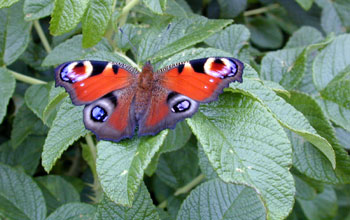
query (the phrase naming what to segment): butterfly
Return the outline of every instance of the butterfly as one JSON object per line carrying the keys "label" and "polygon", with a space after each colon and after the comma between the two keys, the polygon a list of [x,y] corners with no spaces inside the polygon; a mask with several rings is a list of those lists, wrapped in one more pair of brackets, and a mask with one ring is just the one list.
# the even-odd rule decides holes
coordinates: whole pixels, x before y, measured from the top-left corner
{"label": "butterfly", "polygon": [[130,66],[122,63],[83,60],[64,63],[57,67],[55,71],[56,86],[63,86],[69,94],[73,104],[78,105],[85,105],[83,112],[83,120],[86,128],[92,131],[98,139],[111,140],[117,142],[123,139],[133,137],[136,129],[139,136],[148,135],[154,135],[167,128],[175,128],[176,123],[196,113],[200,103],[206,103],[216,100],[219,94],[232,82],[243,82],[242,76],[244,67],[242,62],[234,58],[226,57],[208,57],[174,64],[154,72],[152,66],[149,61],[144,65],[141,72]]}

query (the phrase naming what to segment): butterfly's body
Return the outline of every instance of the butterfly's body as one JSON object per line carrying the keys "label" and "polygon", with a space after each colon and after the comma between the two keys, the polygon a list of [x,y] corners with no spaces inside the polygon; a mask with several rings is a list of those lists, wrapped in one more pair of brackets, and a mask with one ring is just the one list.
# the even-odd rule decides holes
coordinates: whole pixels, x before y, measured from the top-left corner
{"label": "butterfly's body", "polygon": [[200,103],[205,103],[215,100],[225,87],[231,82],[237,81],[242,82],[243,64],[234,58],[204,58],[172,65],[158,71],[154,72],[150,63],[146,63],[141,72],[125,64],[100,61],[80,61],[70,62],[60,65],[56,70],[56,85],[64,86],[69,93],[74,104],[79,105],[86,105],[84,109],[84,123],[87,128],[95,133],[99,138],[117,141],[124,138],[132,137],[137,126],[138,134],[143,135],[155,134],[166,128],[174,128],[177,122],[193,115],[198,109]]}

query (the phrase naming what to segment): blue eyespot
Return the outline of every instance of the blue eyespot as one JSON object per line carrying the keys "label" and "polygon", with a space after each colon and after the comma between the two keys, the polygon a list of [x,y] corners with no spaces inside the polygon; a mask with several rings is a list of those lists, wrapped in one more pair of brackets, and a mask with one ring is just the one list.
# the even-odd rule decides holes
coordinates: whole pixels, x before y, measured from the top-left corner
{"label": "blue eyespot", "polygon": [[106,121],[108,117],[107,112],[103,108],[99,106],[95,106],[95,108],[94,106],[91,112],[91,119],[97,122],[102,122]]}
{"label": "blue eyespot", "polygon": [[173,111],[171,112],[177,113],[186,111],[190,108],[191,104],[188,100],[183,100],[179,102],[174,105],[171,110]]}

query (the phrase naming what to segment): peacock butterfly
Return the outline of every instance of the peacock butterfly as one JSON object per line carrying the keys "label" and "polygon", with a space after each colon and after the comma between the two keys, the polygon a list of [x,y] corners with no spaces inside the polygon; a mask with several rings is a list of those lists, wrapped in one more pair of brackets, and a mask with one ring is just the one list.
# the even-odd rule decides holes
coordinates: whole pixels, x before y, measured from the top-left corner
{"label": "peacock butterfly", "polygon": [[61,86],[66,89],[75,105],[85,105],[83,116],[85,127],[93,132],[100,139],[119,141],[125,138],[130,138],[134,135],[134,131],[138,126],[138,135],[154,135],[166,128],[174,128],[177,122],[191,116],[198,110],[199,104],[214,101],[228,84],[235,81],[242,82],[242,77],[244,66],[242,62],[236,59],[228,57],[209,57],[171,65],[154,72],[152,65],[148,62],[144,65],[141,72],[126,64],[101,61],[90,61],[86,60],[69,62],[62,64],[56,68],[55,73],[56,86]]}

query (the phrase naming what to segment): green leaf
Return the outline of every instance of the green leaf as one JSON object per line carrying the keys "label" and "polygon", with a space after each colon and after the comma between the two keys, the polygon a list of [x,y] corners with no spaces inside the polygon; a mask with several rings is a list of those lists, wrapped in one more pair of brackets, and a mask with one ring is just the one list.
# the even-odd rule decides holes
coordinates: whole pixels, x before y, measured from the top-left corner
{"label": "green leaf", "polygon": [[298,198],[306,200],[311,200],[315,198],[316,196],[316,190],[313,188],[306,182],[300,178],[296,176],[293,176],[295,181],[296,189],[296,198]]}
{"label": "green leaf", "polygon": [[333,219],[335,216],[337,212],[337,200],[335,192],[333,188],[329,186],[325,186],[324,191],[316,196],[316,198],[312,200],[309,200],[297,199],[304,213],[307,217],[309,219]]}
{"label": "green leaf", "polygon": [[102,38],[107,28],[110,19],[112,14],[112,10],[113,0],[90,0],[89,5],[82,21],[83,40],[82,41],[84,49],[93,46],[99,42]]}
{"label": "green leaf", "polygon": [[[122,32],[118,30],[118,27],[114,27],[115,31],[117,31],[115,36],[114,41],[119,49],[126,51],[131,48],[132,48],[133,50],[132,45],[138,45],[146,31],[148,29],[140,25],[126,24],[122,27],[123,34]],[[135,53],[138,51],[131,51]]]}
{"label": "green leaf", "polygon": [[230,53],[233,57],[237,57],[239,52],[242,48],[243,46],[248,45],[248,42],[250,37],[250,33],[248,29],[243,25],[231,25],[229,26],[223,30],[211,36],[207,39],[205,41],[208,45],[222,50]]}
{"label": "green leaf", "polygon": [[166,0],[143,0],[143,3],[153,12],[157,14],[161,14],[163,13],[163,9],[162,4],[166,3]]}
{"label": "green leaf", "polygon": [[296,0],[297,3],[305,10],[309,10],[311,7],[314,1],[315,0]]}
{"label": "green leaf", "polygon": [[50,23],[50,33],[55,36],[63,34],[73,29],[81,20],[88,5],[89,1],[90,0],[61,0],[59,1],[55,1],[55,3],[53,11],[51,17],[52,17]]}
{"label": "green leaf", "polygon": [[193,132],[201,144],[211,164],[218,175],[224,182],[245,184],[250,186],[260,193],[266,207],[269,219],[281,219],[287,216],[292,208],[294,201],[294,195],[295,191],[293,178],[289,171],[292,160],[292,154],[290,142],[279,123],[273,116],[263,105],[251,98],[240,94],[225,93],[220,95],[219,100],[208,105],[201,105],[200,111],[190,119],[187,120]]}
{"label": "green leaf", "polygon": [[[176,18],[171,21],[171,26],[167,29],[163,29],[160,35],[158,30],[155,28],[149,30],[146,34],[142,40],[138,49],[138,63],[151,59],[155,62],[165,58],[178,52],[188,47],[200,42],[204,40],[213,34],[217,32],[227,25],[231,23],[231,20],[219,20],[207,19],[203,17],[197,16],[193,16],[188,18]],[[159,43],[162,39],[162,44]]]}
{"label": "green leaf", "polygon": [[20,0],[0,0],[0,8],[9,7],[15,3],[19,1]]}
{"label": "green leaf", "polygon": [[349,150],[350,148],[350,132],[347,131],[342,128],[338,127],[335,127],[336,134],[337,138],[342,146],[344,146],[346,150]]}
{"label": "green leaf", "polygon": [[[334,169],[336,165],[335,160],[335,155],[331,145],[330,145],[326,139],[317,134],[316,130],[312,127],[303,114],[299,112],[291,105],[284,101],[281,97],[277,96],[274,92],[266,87],[264,87],[258,79],[250,78],[246,77],[244,83],[240,84],[231,84],[231,88],[235,91],[248,95],[254,98],[264,105],[267,110],[272,113],[275,118],[285,127],[300,135],[310,142],[314,144],[328,159],[331,163]],[[246,65],[245,70],[245,74],[252,71],[255,72],[252,68]]]}
{"label": "green leaf", "polygon": [[56,161],[67,148],[75,141],[81,137],[87,134],[88,130],[87,132],[83,123],[83,106],[76,106],[72,105],[70,99],[66,98],[60,107],[56,117],[50,129],[44,145],[42,156],[42,165],[47,173],[52,169],[52,168]]}
{"label": "green leaf", "polygon": [[342,22],[338,13],[335,8],[334,3],[333,1],[326,0],[324,1],[316,1],[317,4],[322,8],[322,12],[320,20],[321,20],[321,25],[323,29],[326,33],[332,33],[340,34],[345,32]]}
{"label": "green leaf", "polygon": [[47,128],[37,116],[24,104],[19,108],[14,120],[13,125],[11,132],[11,143],[13,148],[16,149],[29,135],[34,134],[39,135],[43,135],[47,133]]}
{"label": "green leaf", "polygon": [[[24,21],[23,6],[23,1],[20,2],[13,5],[9,8],[1,9],[0,12],[0,66],[4,65],[8,65],[14,62],[25,50],[28,45],[30,37],[30,23]],[[14,3],[14,1],[11,2]]]}
{"label": "green leaf", "polygon": [[331,82],[328,83],[326,87],[322,90],[320,92],[322,98],[326,99],[338,104],[340,106],[350,110],[350,65],[349,65],[340,73],[333,78]]}
{"label": "green leaf", "polygon": [[205,175],[206,179],[213,179],[218,178],[218,176],[216,172],[210,162],[208,157],[205,152],[203,148],[199,143],[198,146],[198,153],[199,165],[202,172]]}
{"label": "green leaf", "polygon": [[49,213],[53,212],[55,209],[64,204],[72,202],[79,202],[80,200],[80,196],[74,187],[68,182],[61,177],[60,176],[52,175],[46,175],[48,176],[43,176],[35,178],[35,179],[42,191],[46,202],[47,208]]}
{"label": "green leaf", "polygon": [[265,210],[263,202],[252,188],[242,185],[225,183],[217,179],[215,179],[202,184],[191,192],[182,205],[177,217],[177,220],[189,219],[193,220],[208,219],[220,219],[224,220],[233,219],[266,219],[267,214],[267,210]]}
{"label": "green leaf", "polygon": [[127,207],[118,205],[109,199],[107,195],[105,195],[102,201],[98,205],[96,214],[95,219],[116,219],[127,220],[131,219],[146,220],[160,220],[159,216],[145,185],[142,183],[140,187],[137,187],[137,191],[135,195],[135,198],[133,202],[131,207]]}
{"label": "green leaf", "polygon": [[187,145],[185,147],[180,149],[180,150],[164,154],[161,155],[156,173],[159,178],[165,183],[169,186],[175,189],[179,188],[185,185],[191,181],[197,176],[199,175],[199,171],[197,153],[196,149],[193,146]]}
{"label": "green leaf", "polygon": [[317,100],[319,104],[327,115],[333,122],[342,127],[348,131],[350,131],[350,110],[346,108],[344,108],[338,105],[338,104],[328,100],[318,99]]}
{"label": "green leaf", "polygon": [[324,38],[321,32],[314,28],[313,27],[303,26],[295,32],[293,34],[289,39],[285,47],[283,48],[307,47],[305,46],[307,46],[321,42]]}
{"label": "green leaf", "polygon": [[192,134],[190,129],[186,122],[182,121],[182,122],[177,123],[175,129],[172,129],[168,130],[168,134],[161,147],[161,152],[165,153],[166,152],[175,151],[183,147],[189,140]]}
{"label": "green leaf", "polygon": [[12,219],[35,220],[41,220],[45,219],[46,213],[46,208],[44,198],[42,193],[39,188],[31,178],[25,174],[19,171],[13,169],[5,165],[1,164],[0,165],[0,215],[5,217],[5,219]]}
{"label": "green leaf", "polygon": [[18,167],[23,170],[30,175],[33,175],[35,172],[39,163],[43,145],[45,139],[42,137],[29,136],[21,145],[15,149],[12,146],[10,142],[6,142],[0,145],[0,162],[10,165],[14,167]]}
{"label": "green leaf", "polygon": [[234,0],[218,0],[218,3],[220,7],[220,14],[222,18],[233,18],[237,16],[246,9],[247,5],[247,0],[242,0],[238,1]]}
{"label": "green leaf", "polygon": [[96,212],[96,207],[92,205],[85,203],[70,203],[63,205],[56,210],[51,214],[48,216],[46,220],[77,220],[81,219],[88,220],[93,220]]}
{"label": "green leaf", "polygon": [[52,12],[54,7],[54,0],[25,0],[23,9],[25,16],[25,20],[30,21],[35,20],[49,16]]}
{"label": "green leaf", "polygon": [[127,140],[117,143],[105,141],[100,141],[97,145],[97,159],[96,163],[97,171],[102,187],[107,196],[113,201],[118,204],[129,206],[131,206],[133,199],[134,201],[135,194],[142,180],[144,172],[153,157],[157,152],[162,144],[167,134],[167,131],[163,131],[159,135],[155,136],[142,137],[140,138],[136,137],[130,140]]}
{"label": "green leaf", "polygon": [[[323,89],[331,82],[333,78],[346,68],[350,63],[350,34],[345,34],[336,37],[334,41],[331,43],[317,55],[313,63],[313,79],[316,87],[319,91]],[[338,56],[334,56],[335,53]]]}
{"label": "green leaf", "polygon": [[0,124],[1,124],[6,114],[7,110],[7,106],[12,95],[14,91],[16,83],[15,79],[11,72],[4,68],[1,68],[0,66],[0,95],[1,93],[0,100]]}
{"label": "green leaf", "polygon": [[182,7],[180,3],[178,1],[172,0],[166,0],[167,6],[166,4],[166,9],[165,14],[169,14],[174,16],[177,17],[188,17],[188,14],[186,13],[191,13],[191,11],[187,11],[186,8]]}
{"label": "green leaf", "polygon": [[281,47],[283,38],[281,31],[279,28],[272,20],[260,17],[250,19],[248,27],[251,33],[251,39],[253,43],[262,48],[275,49]]}
{"label": "green leaf", "polygon": [[349,27],[350,25],[350,16],[349,12],[350,8],[350,4],[349,1],[345,0],[335,0],[334,3],[335,10],[336,10],[339,16],[339,17],[343,24],[343,26],[345,26]]}
{"label": "green leaf", "polygon": [[25,97],[25,101],[27,105],[46,125],[51,126],[52,123],[57,113],[56,107],[67,95],[62,88],[55,88],[53,83],[49,83],[47,84],[33,85],[26,90]]}
{"label": "green leaf", "polygon": [[60,64],[68,61],[77,60],[84,58],[87,54],[97,51],[111,51],[111,49],[106,39],[100,42],[95,46],[87,49],[83,49],[82,46],[82,35],[77,35],[72,38],[62,43],[53,49],[51,53],[45,58],[42,64],[44,66],[51,66]]}
{"label": "green leaf", "polygon": [[299,140],[292,140],[294,149],[294,157],[295,162],[294,165],[299,171],[316,180],[330,183],[343,182],[350,182],[350,171],[348,168],[350,165],[350,158],[345,150],[340,146],[336,137],[335,132],[331,124],[327,119],[322,110],[315,100],[311,97],[303,93],[292,91],[290,97],[286,97],[285,100],[292,105],[299,111],[303,113],[310,123],[322,137],[326,138],[331,145],[332,145],[335,152],[336,164],[336,169],[333,171],[331,164],[318,152],[314,152],[315,150],[311,148],[310,144],[309,144]]}

